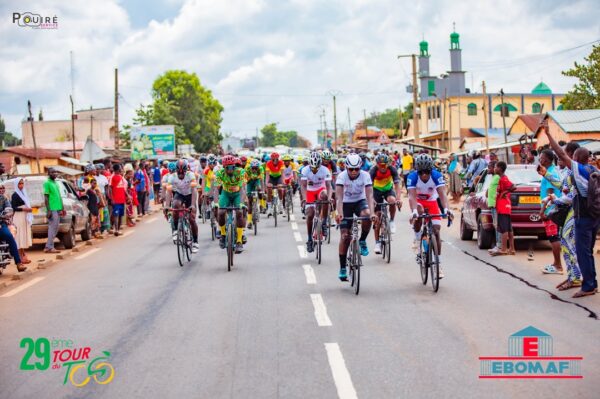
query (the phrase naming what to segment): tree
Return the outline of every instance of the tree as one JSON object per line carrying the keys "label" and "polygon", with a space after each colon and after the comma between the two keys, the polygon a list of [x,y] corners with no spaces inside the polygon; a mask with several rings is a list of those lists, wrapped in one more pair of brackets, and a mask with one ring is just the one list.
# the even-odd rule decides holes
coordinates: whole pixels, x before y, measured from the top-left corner
{"label": "tree", "polygon": [[19,145],[21,144],[21,139],[18,138],[14,136],[11,132],[7,132],[6,129],[5,122],[1,115],[0,116],[0,143],[3,147],[7,147]]}
{"label": "tree", "polygon": [[565,109],[571,109],[575,110],[586,109],[596,109],[600,108],[600,45],[594,45],[589,56],[585,58],[586,64],[580,64],[575,62],[573,68],[562,72],[563,75],[577,78],[578,82],[574,85],[573,89],[566,94],[561,103]]}
{"label": "tree", "polygon": [[41,110],[41,107],[38,115],[38,121],[42,121],[44,120],[42,108]]}
{"label": "tree", "polygon": [[[400,113],[399,108],[385,110],[383,113],[371,112],[370,116],[366,118],[366,126],[375,126],[381,129],[394,129],[394,135],[397,135],[400,127]],[[412,118],[412,102],[403,110],[402,115],[403,121],[402,126],[406,127],[409,119]]]}
{"label": "tree", "polygon": [[271,147],[275,145],[275,139],[277,132],[277,128],[275,123],[271,123],[264,126],[261,130],[261,138],[260,142],[262,146],[267,147]]}
{"label": "tree", "polygon": [[261,130],[261,134],[262,134],[260,142],[262,146],[269,147],[277,145],[286,145],[292,147],[308,148],[311,144],[307,139],[301,136],[295,131],[278,131],[277,128],[276,123],[271,123],[264,126]]}

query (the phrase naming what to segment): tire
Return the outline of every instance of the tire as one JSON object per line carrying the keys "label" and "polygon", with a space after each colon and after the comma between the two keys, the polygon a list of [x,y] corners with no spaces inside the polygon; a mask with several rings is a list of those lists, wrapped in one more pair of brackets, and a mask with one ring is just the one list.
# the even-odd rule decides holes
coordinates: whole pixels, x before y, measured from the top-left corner
{"label": "tire", "polygon": [[318,264],[321,264],[322,258],[322,222],[319,220],[320,221],[316,223],[316,239],[317,237],[316,244],[316,253]]}
{"label": "tire", "polygon": [[488,231],[484,230],[482,225],[481,216],[478,218],[478,222],[477,243],[479,249],[489,249],[492,247],[495,236],[494,231]]}
{"label": "tire", "polygon": [[231,271],[233,264],[234,249],[233,230],[232,225],[228,225],[226,235],[227,233],[227,251],[228,267],[228,271]]}
{"label": "tire", "polygon": [[182,221],[180,220],[178,224],[177,235],[177,240],[176,245],[177,249],[178,259],[180,267],[183,267],[185,255],[185,250],[184,246],[185,244],[185,240]]}
{"label": "tire", "polygon": [[424,240],[421,240],[420,244],[419,253],[420,255],[419,260],[420,272],[423,285],[426,285],[428,280],[428,262],[427,257],[428,253],[424,252],[423,244]]}
{"label": "tire", "polygon": [[68,232],[64,233],[61,238],[62,243],[66,249],[72,249],[75,245],[76,242],[75,231],[73,224],[72,224]]}
{"label": "tire", "polygon": [[391,231],[390,233],[389,228],[388,226],[387,238],[384,250],[382,251],[387,263],[389,264],[391,260]]}
{"label": "tire", "polygon": [[355,291],[355,295],[359,295],[360,283],[360,271],[362,262],[358,247],[358,244],[356,243],[355,251],[354,256],[354,267],[352,272],[352,276],[353,284]]}
{"label": "tire", "polygon": [[273,204],[273,210],[274,222],[274,226],[277,227],[277,222],[278,210],[278,202],[274,201]]}
{"label": "tire", "polygon": [[327,229],[328,233],[327,238],[327,243],[330,244],[332,231],[331,230],[331,214],[328,214],[328,217],[326,221],[327,225]]}
{"label": "tire", "polygon": [[287,198],[286,199],[286,208],[287,218],[288,222],[290,222],[290,218],[291,210],[290,201],[289,197]]}
{"label": "tire", "polygon": [[473,239],[473,233],[475,232],[467,227],[463,217],[461,214],[460,233],[460,239],[464,241],[469,241]]}
{"label": "tire", "polygon": [[438,292],[439,286],[439,257],[437,253],[438,251],[437,245],[437,241],[433,236],[430,241],[428,258],[429,258],[430,269],[431,275],[431,280],[432,288],[434,292]]}
{"label": "tire", "polygon": [[202,219],[202,223],[205,224],[206,220],[206,205],[204,200],[202,198],[202,205],[200,211],[201,216],[199,217]]}
{"label": "tire", "polygon": [[91,240],[92,236],[91,225],[89,218],[84,229],[80,234],[81,234],[81,237],[82,241],[87,241]]}
{"label": "tire", "polygon": [[193,238],[191,233],[191,229],[190,225],[186,222],[185,224],[184,222],[185,242],[185,250],[187,261],[190,262],[191,260],[191,247],[193,242]]}
{"label": "tire", "polygon": [[216,237],[216,226],[212,217],[211,218],[211,240],[214,241]]}

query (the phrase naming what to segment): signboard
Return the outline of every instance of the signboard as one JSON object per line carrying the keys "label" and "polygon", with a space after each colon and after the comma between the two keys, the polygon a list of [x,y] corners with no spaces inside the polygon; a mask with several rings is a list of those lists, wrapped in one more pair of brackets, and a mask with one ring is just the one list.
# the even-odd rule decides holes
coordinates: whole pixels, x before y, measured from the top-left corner
{"label": "signboard", "polygon": [[177,153],[180,155],[190,155],[194,153],[194,148],[193,144],[179,144],[181,145],[177,145]]}
{"label": "signboard", "polygon": [[132,127],[131,132],[132,160],[162,157],[175,157],[175,134],[173,125],[164,125],[160,126],[150,126]]}

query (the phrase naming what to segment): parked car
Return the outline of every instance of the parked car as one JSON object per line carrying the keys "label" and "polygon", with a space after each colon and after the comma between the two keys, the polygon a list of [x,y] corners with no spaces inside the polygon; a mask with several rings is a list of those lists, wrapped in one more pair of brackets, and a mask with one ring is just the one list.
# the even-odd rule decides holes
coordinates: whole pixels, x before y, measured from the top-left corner
{"label": "parked car", "polygon": [[[539,214],[541,208],[540,191],[541,176],[537,172],[536,165],[519,165],[508,165],[506,172],[507,176],[516,187],[516,191],[511,194],[511,203],[512,207],[511,220],[515,236],[535,236],[545,240],[545,230]],[[473,185],[464,202],[461,213],[460,236],[462,240],[472,240],[474,231],[477,231],[477,240],[479,249],[489,249],[495,244],[495,232],[491,212],[487,205],[487,192],[492,176],[486,169],[479,174],[480,178]]]}
{"label": "parked car", "polygon": [[[83,241],[87,241],[92,238],[90,213],[84,201],[80,200],[75,189],[71,183],[66,180],[58,178],[57,181],[63,201],[64,207],[66,212],[66,216],[60,218],[58,238],[67,249],[73,248],[76,242],[76,234],[80,234]],[[30,198],[33,212],[32,234],[34,238],[47,238],[48,234],[48,223],[43,192],[43,185],[47,178],[46,176],[27,176],[25,180],[25,188]],[[12,181],[5,182],[6,192],[6,196],[10,199],[14,190]]]}

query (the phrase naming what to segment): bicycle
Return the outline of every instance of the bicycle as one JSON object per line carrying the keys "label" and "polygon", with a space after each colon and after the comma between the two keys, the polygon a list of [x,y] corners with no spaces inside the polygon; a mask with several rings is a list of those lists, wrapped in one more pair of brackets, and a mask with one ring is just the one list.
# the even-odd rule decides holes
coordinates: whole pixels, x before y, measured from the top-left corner
{"label": "bicycle", "polygon": [[391,235],[389,213],[388,207],[391,205],[385,201],[375,204],[381,208],[381,213],[379,229],[379,238],[381,245],[381,250],[383,259],[390,263],[391,257]]}
{"label": "bicycle", "polygon": [[205,224],[206,220],[207,220],[206,215],[207,210],[207,206],[206,202],[204,198],[201,198],[200,203],[200,207],[199,211],[200,215],[199,214],[198,218],[201,219],[203,224]]}
{"label": "bicycle", "polygon": [[257,225],[259,221],[260,218],[259,205],[258,206],[259,198],[258,191],[254,191],[250,192],[250,197],[252,197],[252,221],[254,233],[254,235],[257,235]]}
{"label": "bicycle", "polygon": [[287,217],[288,221],[290,221],[290,215],[293,214],[293,189],[291,185],[286,185],[285,192],[285,205]]}
{"label": "bicycle", "polygon": [[227,211],[226,220],[226,239],[227,261],[227,267],[229,272],[233,266],[233,262],[235,250],[235,246],[236,240],[235,238],[236,234],[235,216],[234,212],[240,211],[242,207],[224,207],[219,209]]}
{"label": "bicycle", "polygon": [[[420,267],[421,276],[423,285],[427,284],[429,273],[431,276],[431,282],[433,291],[438,293],[439,287],[439,256],[438,243],[436,239],[429,239],[436,236],[435,235],[432,219],[438,217],[447,218],[447,214],[431,214],[425,213],[416,217],[419,219],[424,219],[426,220],[421,229],[421,241],[419,245],[419,251],[417,255],[417,262]],[[448,226],[450,226],[452,221],[449,218],[448,222]]]}
{"label": "bicycle", "polygon": [[179,263],[181,267],[184,265],[184,260],[191,261],[192,237],[191,229],[189,220],[190,208],[169,208],[168,210],[172,212],[172,214],[178,213],[177,237],[176,242]]}
{"label": "bicycle", "polygon": [[315,253],[318,264],[321,264],[322,256],[323,229],[323,221],[321,218],[322,205],[329,204],[329,201],[315,201],[314,203],[315,210],[315,214],[313,219],[312,228],[312,232],[313,240],[315,247]]}
{"label": "bicycle", "polygon": [[[63,364],[68,366],[63,385],[66,384],[68,378],[72,385],[78,387],[82,387],[88,384],[91,376],[98,384],[103,385],[110,383],[114,377],[115,371],[112,365],[104,360],[109,360],[110,353],[106,351],[103,351],[104,356],[97,357],[92,360],[87,367],[87,376],[81,383],[77,383],[74,378],[75,373],[81,368],[85,368],[85,360],[66,362]],[[71,365],[76,365],[72,367]],[[103,380],[102,378],[106,376]]]}
{"label": "bicycle", "polygon": [[363,265],[358,242],[360,237],[359,226],[359,222],[362,221],[370,220],[370,217],[358,217],[354,215],[353,217],[343,218],[343,220],[352,220],[351,235],[351,240],[347,254],[347,266],[350,272],[351,287],[354,287],[355,295],[359,295],[360,283],[360,269]]}

